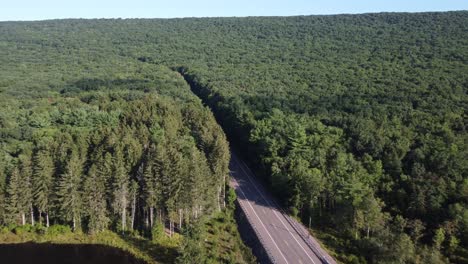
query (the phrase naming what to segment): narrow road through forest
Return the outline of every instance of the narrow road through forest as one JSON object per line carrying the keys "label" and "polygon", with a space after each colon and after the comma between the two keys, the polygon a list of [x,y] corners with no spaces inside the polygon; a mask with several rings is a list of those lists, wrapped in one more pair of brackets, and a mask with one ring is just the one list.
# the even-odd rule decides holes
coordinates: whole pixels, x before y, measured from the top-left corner
{"label": "narrow road through forest", "polygon": [[[243,160],[231,150],[230,170],[231,176],[230,184],[235,190],[240,208],[246,217],[249,224],[255,232],[255,235],[258,239],[268,255],[268,259],[273,263],[302,264],[310,263],[315,264],[325,263],[336,264],[336,262],[319,244],[309,233],[305,227],[297,221],[283,212],[280,207],[257,179],[253,173]],[[185,68],[179,68],[178,71],[187,82],[194,94],[204,101],[206,95],[198,84],[185,74]]]}
{"label": "narrow road through forest", "polygon": [[310,236],[305,228],[295,220],[283,213],[283,212],[272,197],[256,179],[249,167],[233,151],[230,165],[231,175],[231,186],[235,189],[240,206],[256,234],[255,234],[267,253],[272,263],[280,263],[299,264],[312,263],[316,264],[323,263],[336,263],[320,246],[314,238]]}

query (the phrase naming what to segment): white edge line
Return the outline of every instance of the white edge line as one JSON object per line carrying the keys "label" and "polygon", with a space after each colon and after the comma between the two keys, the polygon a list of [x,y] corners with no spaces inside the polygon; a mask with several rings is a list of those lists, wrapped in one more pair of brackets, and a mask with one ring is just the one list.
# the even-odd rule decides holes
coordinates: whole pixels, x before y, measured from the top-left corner
{"label": "white edge line", "polygon": [[248,200],[239,183],[235,180],[237,184],[237,186],[244,197],[245,200],[252,210],[253,212],[260,222],[260,223],[265,230],[268,235],[276,247],[283,258],[286,262],[287,263],[289,263],[274,240],[268,230],[265,226],[260,218],[255,211],[255,210]]}
{"label": "white edge line", "polygon": [[[275,215],[280,221],[286,229],[296,242],[301,248],[311,261],[315,264],[315,262],[313,259],[307,252],[304,248],[295,237],[282,220],[277,214],[276,210],[272,210]],[[263,195],[252,180],[248,174],[244,169],[242,166],[243,165],[245,166],[245,164],[242,164],[239,162],[241,160],[237,158],[237,155],[233,155],[238,162],[241,166],[239,166],[247,176],[249,179],[249,180],[257,191],[265,201],[265,202],[273,208],[275,208],[275,207],[271,205],[268,201]]]}

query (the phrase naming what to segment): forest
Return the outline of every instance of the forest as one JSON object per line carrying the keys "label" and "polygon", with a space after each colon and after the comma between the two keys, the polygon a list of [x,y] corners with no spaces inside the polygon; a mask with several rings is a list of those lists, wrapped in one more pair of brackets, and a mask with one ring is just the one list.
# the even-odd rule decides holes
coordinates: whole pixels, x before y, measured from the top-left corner
{"label": "forest", "polygon": [[[188,85],[179,74],[167,68],[140,63],[136,59],[134,63],[121,61],[115,64],[93,64],[75,65],[64,71],[60,65],[44,66],[43,72],[36,73],[39,78],[22,78],[18,72],[2,71],[6,78],[13,77],[15,83],[3,91],[0,115],[1,124],[0,187],[0,223],[17,232],[15,225],[57,229],[51,225],[68,225],[73,232],[84,232],[92,235],[108,230],[126,233],[137,233],[154,240],[168,232],[170,238],[175,232],[181,234],[195,225],[206,222],[206,218],[225,208],[225,185],[228,175],[229,147],[224,134],[208,108],[203,107],[199,99],[191,93]],[[28,74],[35,72],[35,65],[25,68],[19,65]],[[91,66],[99,69],[89,70]]]}
{"label": "forest", "polygon": [[[390,13],[328,16],[99,20],[55,20],[36,22],[0,22],[0,73],[1,115],[0,200],[2,223],[42,221],[53,221],[93,231],[107,228],[128,229],[145,227],[163,219],[172,228],[181,226],[222,206],[228,169],[229,149],[224,135],[209,112],[191,92],[184,80],[212,111],[235,149],[240,150],[287,209],[317,234],[340,262],[351,263],[468,263],[468,137],[466,124],[468,104],[468,11],[435,13]],[[29,197],[19,192],[29,189],[34,190]]]}

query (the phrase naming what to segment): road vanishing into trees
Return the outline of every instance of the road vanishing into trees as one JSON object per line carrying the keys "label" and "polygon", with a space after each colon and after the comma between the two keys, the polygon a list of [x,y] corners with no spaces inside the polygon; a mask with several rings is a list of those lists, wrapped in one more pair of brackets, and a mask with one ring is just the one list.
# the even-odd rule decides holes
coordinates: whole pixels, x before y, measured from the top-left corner
{"label": "road vanishing into trees", "polygon": [[313,237],[311,237],[305,227],[289,216],[284,213],[274,199],[256,179],[253,173],[242,159],[231,151],[232,158],[230,164],[231,176],[231,186],[235,189],[240,206],[257,237],[272,263],[302,264],[309,263],[319,264],[320,263],[336,263],[335,260],[324,251]]}

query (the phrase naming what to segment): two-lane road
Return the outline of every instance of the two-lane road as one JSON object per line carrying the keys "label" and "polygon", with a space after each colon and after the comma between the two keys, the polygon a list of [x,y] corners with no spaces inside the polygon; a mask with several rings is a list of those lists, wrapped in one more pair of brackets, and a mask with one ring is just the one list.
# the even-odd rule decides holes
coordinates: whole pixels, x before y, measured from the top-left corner
{"label": "two-lane road", "polygon": [[231,185],[235,190],[238,197],[238,201],[248,220],[273,263],[287,263],[291,264],[312,263],[316,264],[325,263],[335,263],[333,259],[308,235],[300,224],[284,214],[271,196],[255,178],[252,172],[240,158],[233,152],[230,166],[231,172]]}

